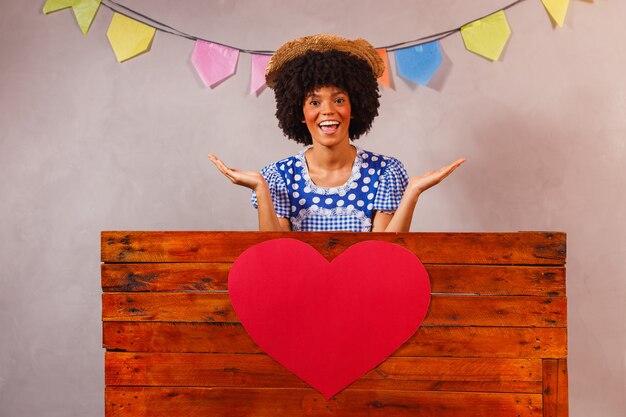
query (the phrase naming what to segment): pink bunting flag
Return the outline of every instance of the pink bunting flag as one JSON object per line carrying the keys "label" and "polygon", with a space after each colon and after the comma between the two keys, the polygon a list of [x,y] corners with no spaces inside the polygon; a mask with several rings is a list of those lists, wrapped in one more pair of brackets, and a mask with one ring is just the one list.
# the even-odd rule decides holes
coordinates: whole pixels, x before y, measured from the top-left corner
{"label": "pink bunting flag", "polygon": [[265,75],[265,70],[271,58],[271,55],[266,55],[252,54],[251,69],[250,95],[257,94],[261,92],[263,88],[266,84]]}
{"label": "pink bunting flag", "polygon": [[206,87],[214,88],[218,84],[235,73],[239,54],[239,50],[214,43],[197,40],[192,54],[191,61]]}

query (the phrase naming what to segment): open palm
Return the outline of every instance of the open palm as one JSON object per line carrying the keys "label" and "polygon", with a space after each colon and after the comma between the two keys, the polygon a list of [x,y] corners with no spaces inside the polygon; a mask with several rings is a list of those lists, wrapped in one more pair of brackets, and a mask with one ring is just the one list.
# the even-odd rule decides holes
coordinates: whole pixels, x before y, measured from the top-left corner
{"label": "open palm", "polygon": [[460,158],[451,164],[443,167],[437,170],[431,170],[420,176],[411,177],[409,181],[408,188],[415,189],[419,194],[438,184],[455,170],[459,166],[466,160],[464,158]]}
{"label": "open palm", "polygon": [[222,174],[224,174],[232,183],[246,187],[256,191],[265,181],[265,180],[259,172],[251,171],[241,171],[227,166],[218,158],[215,155],[209,154],[209,158]]}

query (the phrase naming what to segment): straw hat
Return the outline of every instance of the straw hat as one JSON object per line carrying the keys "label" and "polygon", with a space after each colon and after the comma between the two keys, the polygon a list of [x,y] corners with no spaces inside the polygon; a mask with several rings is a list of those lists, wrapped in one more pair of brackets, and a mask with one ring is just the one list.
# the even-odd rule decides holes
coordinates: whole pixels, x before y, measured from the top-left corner
{"label": "straw hat", "polygon": [[298,38],[288,42],[281,46],[272,57],[266,69],[265,75],[267,84],[270,88],[274,87],[277,76],[284,64],[294,59],[302,56],[311,51],[320,52],[325,52],[336,50],[350,54],[367,62],[371,68],[373,73],[376,78],[380,77],[384,73],[385,67],[382,59],[372,45],[364,39],[360,38],[353,40],[346,39],[339,36],[328,34],[319,34]]}

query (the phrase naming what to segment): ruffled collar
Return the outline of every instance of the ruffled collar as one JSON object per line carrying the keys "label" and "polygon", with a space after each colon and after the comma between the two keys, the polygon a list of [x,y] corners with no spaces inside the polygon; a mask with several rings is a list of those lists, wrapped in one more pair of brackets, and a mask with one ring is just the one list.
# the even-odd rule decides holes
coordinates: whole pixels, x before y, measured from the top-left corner
{"label": "ruffled collar", "polygon": [[356,156],[352,168],[352,172],[345,184],[335,187],[324,187],[314,184],[309,175],[307,161],[306,163],[305,152],[313,146],[307,147],[298,153],[295,157],[302,165],[302,176],[305,183],[305,190],[314,193],[322,195],[345,194],[352,189],[356,188],[356,181],[361,177],[360,168],[363,160],[362,156],[363,150],[357,146],[353,145],[356,149]]}

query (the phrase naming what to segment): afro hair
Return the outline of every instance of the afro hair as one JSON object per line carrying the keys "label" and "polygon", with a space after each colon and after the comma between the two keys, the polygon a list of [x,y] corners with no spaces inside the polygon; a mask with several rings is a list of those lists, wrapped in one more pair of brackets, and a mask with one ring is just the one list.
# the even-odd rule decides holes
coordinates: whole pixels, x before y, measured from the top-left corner
{"label": "afro hair", "polygon": [[351,106],[351,119],[349,129],[349,136],[353,141],[368,132],[374,119],[378,115],[379,99],[380,95],[376,78],[367,62],[350,54],[333,50],[326,52],[309,52],[284,64],[277,76],[274,88],[276,103],[276,116],[279,122],[279,126],[287,137],[305,145],[312,145],[312,138],[306,124],[302,123],[303,117],[303,104],[306,97],[313,91],[321,87],[334,86],[344,90],[348,95]]}

